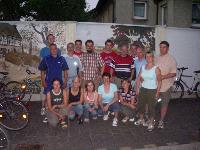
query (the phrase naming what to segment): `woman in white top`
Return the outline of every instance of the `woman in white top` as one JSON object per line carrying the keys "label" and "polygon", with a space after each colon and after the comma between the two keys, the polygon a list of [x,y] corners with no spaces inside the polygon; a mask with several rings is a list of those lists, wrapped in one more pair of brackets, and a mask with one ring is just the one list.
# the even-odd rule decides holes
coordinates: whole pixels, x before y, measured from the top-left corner
{"label": "woman in white top", "polygon": [[156,66],[154,64],[154,57],[153,53],[149,51],[149,52],[146,53],[146,58],[147,64],[142,66],[139,73],[136,86],[136,96],[137,94],[139,99],[138,110],[139,114],[139,118],[135,123],[135,125],[139,125],[141,124],[144,126],[146,126],[144,119],[144,114],[146,105],[148,105],[148,111],[150,120],[148,122],[148,131],[152,131],[154,128],[155,109],[155,105],[157,100],[159,97],[160,90],[161,86],[161,73],[160,69]]}
{"label": "woman in white top", "polygon": [[89,118],[90,114],[92,115],[92,119],[97,119],[97,115],[98,103],[98,94],[96,90],[95,92],[95,86],[94,82],[90,80],[90,81],[87,82],[85,86],[84,99],[84,118],[85,116],[84,122],[89,122]]}

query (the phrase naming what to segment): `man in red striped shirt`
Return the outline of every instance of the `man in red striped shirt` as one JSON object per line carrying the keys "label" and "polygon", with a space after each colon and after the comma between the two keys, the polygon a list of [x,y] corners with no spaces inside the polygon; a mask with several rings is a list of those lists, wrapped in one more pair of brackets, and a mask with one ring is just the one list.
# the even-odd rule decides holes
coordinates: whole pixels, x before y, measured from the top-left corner
{"label": "man in red striped shirt", "polygon": [[115,71],[115,76],[114,80],[118,87],[118,89],[121,85],[121,82],[124,78],[125,79],[131,80],[133,78],[134,72],[134,62],[133,58],[129,55],[128,54],[128,44],[124,43],[122,43],[119,48],[120,48],[120,55],[118,55],[114,60],[112,64],[111,62],[111,67],[113,68],[112,71]]}

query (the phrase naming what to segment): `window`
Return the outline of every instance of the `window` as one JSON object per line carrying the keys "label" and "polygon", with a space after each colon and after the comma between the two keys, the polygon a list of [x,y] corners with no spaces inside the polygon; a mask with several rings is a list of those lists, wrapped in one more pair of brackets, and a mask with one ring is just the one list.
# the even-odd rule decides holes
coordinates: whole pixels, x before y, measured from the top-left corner
{"label": "window", "polygon": [[162,24],[160,25],[167,25],[167,5],[162,5],[161,8],[161,14],[162,15],[161,18],[162,16],[161,21]]}
{"label": "window", "polygon": [[200,24],[200,3],[193,3],[192,6],[192,23],[195,24]]}
{"label": "window", "polygon": [[141,1],[134,1],[133,11],[134,9],[133,13],[134,11],[133,18],[136,19],[147,19],[147,2]]}

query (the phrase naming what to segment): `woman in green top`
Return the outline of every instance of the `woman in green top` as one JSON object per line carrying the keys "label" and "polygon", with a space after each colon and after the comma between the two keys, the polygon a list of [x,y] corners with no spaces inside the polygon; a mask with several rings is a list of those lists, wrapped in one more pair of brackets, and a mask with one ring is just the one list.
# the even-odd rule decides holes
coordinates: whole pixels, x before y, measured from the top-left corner
{"label": "woman in green top", "polygon": [[65,89],[61,89],[61,84],[59,80],[58,79],[54,79],[56,80],[53,80],[53,89],[49,92],[47,94],[47,104],[48,108],[47,115],[48,121],[51,126],[56,127],[59,122],[60,122],[62,127],[65,128],[67,128],[66,118],[67,116],[67,96],[66,91]]}

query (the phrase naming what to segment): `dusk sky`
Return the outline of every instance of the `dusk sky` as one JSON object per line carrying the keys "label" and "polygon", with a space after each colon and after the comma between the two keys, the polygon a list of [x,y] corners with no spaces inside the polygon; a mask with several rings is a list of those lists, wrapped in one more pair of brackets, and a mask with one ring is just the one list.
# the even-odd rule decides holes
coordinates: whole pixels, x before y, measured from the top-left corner
{"label": "dusk sky", "polygon": [[86,3],[89,3],[87,5],[89,6],[89,10],[90,10],[96,7],[97,4],[99,0],[86,0]]}

